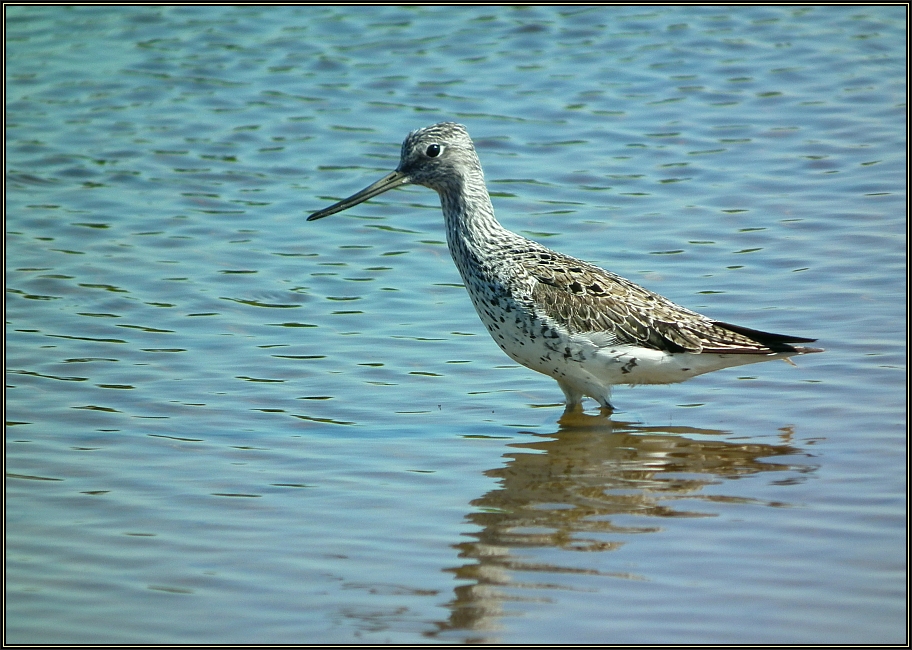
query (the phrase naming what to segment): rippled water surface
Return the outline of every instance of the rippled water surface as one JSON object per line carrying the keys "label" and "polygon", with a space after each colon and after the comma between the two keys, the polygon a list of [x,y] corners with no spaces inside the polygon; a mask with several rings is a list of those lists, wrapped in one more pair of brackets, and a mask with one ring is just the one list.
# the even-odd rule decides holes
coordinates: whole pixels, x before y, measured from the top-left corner
{"label": "rippled water surface", "polygon": [[[905,7],[584,8],[388,7],[19,7],[7,7],[6,364],[6,634],[12,643],[436,642],[579,643],[677,642],[898,643],[906,635],[906,75]],[[437,196],[421,186],[402,189],[320,222],[306,223],[305,215],[367,185],[395,167],[406,132],[444,119],[465,123],[475,140],[502,223],[560,251],[593,261],[695,310],[744,326],[818,338],[824,354],[721,371],[678,385],[615,389],[617,413],[560,423],[562,395],[554,381],[512,363],[485,334],[448,255]]]}

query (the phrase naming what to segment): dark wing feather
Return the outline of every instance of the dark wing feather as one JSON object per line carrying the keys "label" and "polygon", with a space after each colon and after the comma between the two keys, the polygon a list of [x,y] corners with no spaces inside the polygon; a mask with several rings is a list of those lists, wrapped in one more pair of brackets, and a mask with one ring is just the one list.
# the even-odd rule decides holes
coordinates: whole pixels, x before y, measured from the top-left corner
{"label": "dark wing feather", "polygon": [[810,352],[816,349],[795,348],[788,343],[809,342],[813,339],[768,333],[716,321],[684,308],[621,277],[585,262],[544,249],[524,253],[523,266],[537,282],[533,288],[532,297],[536,307],[549,317],[576,333],[604,332],[621,344],[630,344],[671,352],[750,354],[769,354],[779,352]]}

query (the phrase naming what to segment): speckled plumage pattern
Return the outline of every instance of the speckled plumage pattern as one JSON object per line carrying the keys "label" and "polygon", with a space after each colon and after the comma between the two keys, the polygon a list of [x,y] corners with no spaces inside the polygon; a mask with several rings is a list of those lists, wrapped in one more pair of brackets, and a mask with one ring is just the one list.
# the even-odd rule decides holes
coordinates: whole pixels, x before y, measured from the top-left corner
{"label": "speckled plumage pattern", "polygon": [[400,164],[394,172],[360,192],[310,216],[309,221],[338,212],[403,184],[420,184],[437,191],[441,199],[449,249],[478,314],[495,341],[514,361],[555,378],[565,394],[568,408],[577,406],[584,395],[595,398],[603,408],[610,409],[610,388],[616,384],[675,383],[712,370],[822,350],[792,346],[812,339],[768,333],[719,322],[684,308],[621,277],[580,260],[550,250],[502,227],[495,217],[478,156],[464,126],[453,123],[441,123],[410,133],[403,143]]}

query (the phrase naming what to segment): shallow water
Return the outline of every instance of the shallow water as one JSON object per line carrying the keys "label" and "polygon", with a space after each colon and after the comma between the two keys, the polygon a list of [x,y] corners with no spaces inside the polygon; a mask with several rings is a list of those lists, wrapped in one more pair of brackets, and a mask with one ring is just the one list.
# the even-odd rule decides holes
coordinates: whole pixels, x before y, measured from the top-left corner
{"label": "shallow water", "polygon": [[[199,7],[7,7],[6,641],[14,643],[438,642],[571,643],[899,643],[906,639],[906,217],[905,11],[903,7],[585,8]],[[314,224],[305,215],[357,190],[394,168],[406,132],[444,119],[463,122],[475,139],[499,217],[508,228],[619,273],[692,309],[749,327],[818,338],[826,354],[721,371],[678,385],[615,389],[616,414],[559,423],[562,396],[554,381],[515,365],[497,349],[476,317],[445,246],[438,197],[424,188],[405,188]]]}

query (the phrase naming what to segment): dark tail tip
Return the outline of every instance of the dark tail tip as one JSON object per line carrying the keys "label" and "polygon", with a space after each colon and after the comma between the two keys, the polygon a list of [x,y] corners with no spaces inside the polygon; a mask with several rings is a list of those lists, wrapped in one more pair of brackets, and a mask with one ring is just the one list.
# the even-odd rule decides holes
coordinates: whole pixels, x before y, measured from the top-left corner
{"label": "dark tail tip", "polygon": [[825,350],[818,348],[811,348],[797,347],[790,344],[797,343],[808,343],[816,341],[818,339],[800,337],[767,332],[757,330],[722,322],[716,322],[716,325],[747,337],[765,346],[774,352],[796,352],[802,354],[806,353],[821,352]]}

